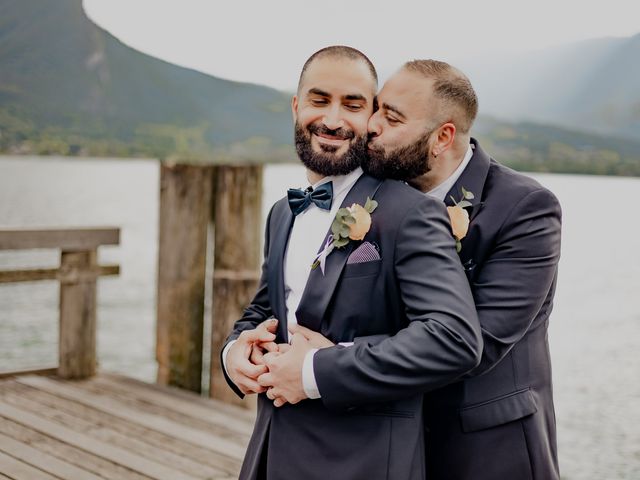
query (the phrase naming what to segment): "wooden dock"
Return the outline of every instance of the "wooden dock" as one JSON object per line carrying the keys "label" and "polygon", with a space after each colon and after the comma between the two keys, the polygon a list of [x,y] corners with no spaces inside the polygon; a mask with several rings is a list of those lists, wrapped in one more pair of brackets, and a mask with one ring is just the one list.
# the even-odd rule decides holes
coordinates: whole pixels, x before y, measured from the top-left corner
{"label": "wooden dock", "polygon": [[172,387],[150,384],[115,374],[100,373],[86,380],[65,380],[55,376],[24,375],[0,379],[0,479],[26,480],[83,479],[141,480],[156,479],[170,480],[233,479],[237,477],[253,425],[253,412]]}

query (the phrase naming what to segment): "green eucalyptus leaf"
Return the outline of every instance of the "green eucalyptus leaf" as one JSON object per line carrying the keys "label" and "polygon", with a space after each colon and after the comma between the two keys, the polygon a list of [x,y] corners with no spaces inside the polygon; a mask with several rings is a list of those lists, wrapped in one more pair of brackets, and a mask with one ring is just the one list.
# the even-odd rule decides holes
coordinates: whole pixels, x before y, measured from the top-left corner
{"label": "green eucalyptus leaf", "polygon": [[461,250],[461,247],[462,249],[461,243],[460,241],[456,239],[456,250],[459,254]]}
{"label": "green eucalyptus leaf", "polygon": [[348,244],[349,243],[349,239],[347,238],[342,238],[340,239],[335,241],[334,244],[336,248],[341,248]]}
{"label": "green eucalyptus leaf", "polygon": [[340,237],[344,237],[345,238],[349,236],[350,230],[348,226],[346,225],[342,225],[339,231],[339,233]]}
{"label": "green eucalyptus leaf", "polygon": [[317,260],[311,265],[311,270],[313,270],[317,268],[320,264],[320,262],[321,261]]}
{"label": "green eucalyptus leaf", "polygon": [[345,224],[355,224],[356,222],[355,217],[353,217],[350,213],[347,217],[346,215],[343,220]]}
{"label": "green eucalyptus leaf", "polygon": [[343,224],[340,220],[336,218],[332,223],[331,228],[331,230],[334,235],[334,237],[338,234]]}
{"label": "green eucalyptus leaf", "polygon": [[378,204],[378,202],[367,197],[367,200],[364,206],[364,208],[367,212],[371,214],[377,208]]}
{"label": "green eucalyptus leaf", "polygon": [[469,207],[473,206],[472,205],[472,203],[466,200],[460,201],[457,205],[462,208]]}
{"label": "green eucalyptus leaf", "polygon": [[455,199],[451,194],[450,197],[452,201],[454,204],[455,205],[457,205],[457,201]]}
{"label": "green eucalyptus leaf", "polygon": [[473,199],[475,198],[474,194],[470,191],[468,191],[463,187],[462,186],[462,191],[464,198],[468,200]]}

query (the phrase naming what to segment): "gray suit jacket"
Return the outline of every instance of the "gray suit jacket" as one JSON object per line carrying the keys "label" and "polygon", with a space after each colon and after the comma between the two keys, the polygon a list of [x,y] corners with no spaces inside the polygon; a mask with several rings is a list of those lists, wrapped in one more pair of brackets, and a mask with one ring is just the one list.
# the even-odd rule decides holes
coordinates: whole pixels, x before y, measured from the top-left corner
{"label": "gray suit jacket", "polygon": [[[347,264],[348,257],[361,242],[350,242],[344,249],[336,249],[328,256],[324,276],[318,268],[311,272],[297,314],[300,323],[321,332],[335,342],[350,341],[359,336],[402,333],[400,342],[371,351],[362,351],[362,363],[348,364],[341,361],[354,347],[334,347],[317,352],[314,364],[322,399],[305,401],[276,409],[264,395],[259,396],[256,424],[239,478],[256,479],[262,456],[269,480],[286,479],[423,479],[425,475],[422,392],[450,383],[478,365],[481,349],[480,331],[468,283],[456,253],[447,215],[442,203],[424,196],[399,182],[377,180],[364,174],[349,192],[342,206],[365,202],[367,196],[374,197],[380,205],[372,215],[372,226],[364,240],[376,244],[382,259],[363,263]],[[228,341],[273,315],[279,319],[278,342],[286,339],[286,317],[283,278],[283,257],[294,218],[284,198],[275,204],[268,218],[265,241],[265,258],[261,282],[255,297],[235,327]],[[379,353],[384,355],[387,365],[384,371],[377,371],[368,361]],[[349,384],[350,388],[334,394],[329,377],[341,379],[340,388]],[[320,244],[322,239],[309,239]]]}

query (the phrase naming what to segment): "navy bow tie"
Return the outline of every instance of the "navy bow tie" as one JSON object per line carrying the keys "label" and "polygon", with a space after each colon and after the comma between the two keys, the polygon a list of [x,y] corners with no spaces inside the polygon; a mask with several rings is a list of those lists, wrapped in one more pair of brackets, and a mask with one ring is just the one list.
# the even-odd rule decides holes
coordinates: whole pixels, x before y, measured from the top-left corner
{"label": "navy bow tie", "polygon": [[289,189],[287,193],[289,205],[295,217],[296,216],[304,211],[312,203],[324,210],[330,210],[331,208],[333,193],[333,189],[332,182],[328,182],[318,186],[315,190],[309,187],[305,190],[297,189]]}

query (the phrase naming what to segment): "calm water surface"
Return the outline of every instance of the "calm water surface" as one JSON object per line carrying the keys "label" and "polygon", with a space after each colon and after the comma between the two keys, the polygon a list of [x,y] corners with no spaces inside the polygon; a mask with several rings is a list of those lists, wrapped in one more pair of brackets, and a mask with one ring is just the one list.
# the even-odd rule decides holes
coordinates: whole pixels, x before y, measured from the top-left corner
{"label": "calm water surface", "polygon": [[[640,479],[640,278],[640,224],[637,220],[637,199],[640,195],[640,179],[548,174],[533,176],[558,195],[564,211],[562,256],[559,282],[549,335],[552,354],[562,476],[567,479]],[[0,157],[0,228],[29,227],[120,226],[121,246],[100,248],[100,263],[120,263],[121,276],[100,279],[98,294],[98,355],[101,368],[121,372],[149,381],[155,380],[156,367],[154,356],[159,164],[151,160],[131,160]],[[0,286],[0,370],[56,364],[58,287],[55,281]],[[269,166],[265,173],[264,212],[291,186],[302,186],[305,176],[300,166]],[[59,253],[46,251],[0,252],[0,269],[57,266]]]}

